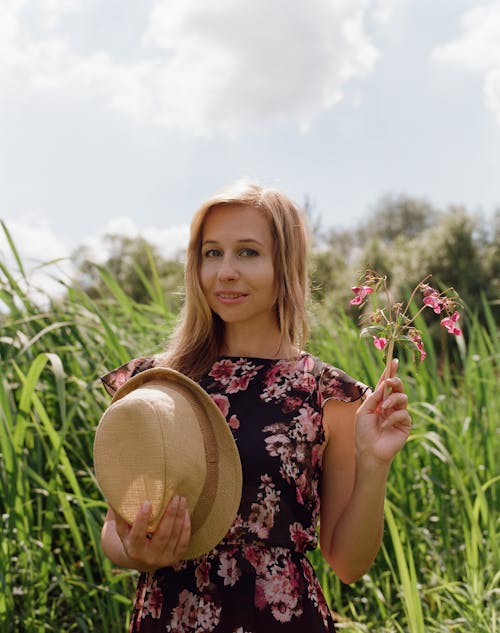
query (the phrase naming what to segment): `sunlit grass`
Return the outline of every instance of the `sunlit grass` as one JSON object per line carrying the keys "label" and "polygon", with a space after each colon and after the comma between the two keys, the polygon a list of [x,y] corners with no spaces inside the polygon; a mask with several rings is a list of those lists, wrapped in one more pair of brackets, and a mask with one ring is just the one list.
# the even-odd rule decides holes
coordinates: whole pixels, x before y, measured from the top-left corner
{"label": "sunlit grass", "polygon": [[[66,298],[37,305],[26,287],[25,276],[13,243],[15,271],[0,263],[0,631],[125,631],[136,574],[113,569],[100,551],[99,538],[105,508],[92,471],[92,446],[95,427],[109,400],[98,382],[97,375],[135,356],[161,350],[174,318],[165,307],[155,271],[140,271],[152,302],[147,307],[130,301],[107,270],[100,271],[109,290],[108,300],[95,303],[79,288],[68,288]],[[500,562],[498,531],[499,516],[498,427],[500,404],[498,373],[499,344],[494,322],[486,329],[470,318],[466,346],[444,363],[429,344],[427,361],[419,365],[401,357],[401,372],[407,385],[414,425],[410,441],[394,463],[389,481],[384,546],[369,574],[352,586],[343,586],[314,551],[311,556],[338,621],[338,631],[391,633],[492,632],[500,631],[497,605]],[[358,329],[343,312],[318,315],[310,349],[364,381],[374,385],[384,365],[378,353],[358,337]]]}

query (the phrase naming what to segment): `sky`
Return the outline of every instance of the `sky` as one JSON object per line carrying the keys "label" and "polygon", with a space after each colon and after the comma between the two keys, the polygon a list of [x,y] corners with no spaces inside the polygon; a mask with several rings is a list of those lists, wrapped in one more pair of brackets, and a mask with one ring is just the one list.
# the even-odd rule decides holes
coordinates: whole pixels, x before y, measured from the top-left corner
{"label": "sky", "polygon": [[[234,180],[245,178],[282,189],[301,205],[307,197],[325,229],[358,227],[385,194],[421,197],[442,210],[456,204],[489,217],[500,205],[500,1],[428,0],[95,0],[0,0],[0,218],[5,222],[27,264],[70,255],[76,247],[85,243],[98,259],[105,259],[102,234],[144,235],[170,257],[186,244],[189,220],[203,200]],[[8,259],[5,237],[0,230],[0,259]]]}

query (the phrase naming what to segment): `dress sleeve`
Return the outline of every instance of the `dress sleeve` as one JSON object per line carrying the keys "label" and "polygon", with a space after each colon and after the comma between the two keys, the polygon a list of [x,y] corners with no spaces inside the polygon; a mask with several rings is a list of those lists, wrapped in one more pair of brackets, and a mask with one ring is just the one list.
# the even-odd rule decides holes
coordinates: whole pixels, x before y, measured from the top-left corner
{"label": "dress sleeve", "polygon": [[158,365],[158,358],[154,356],[150,356],[148,357],[143,357],[135,358],[120,366],[101,376],[100,379],[105,389],[112,397],[118,389],[120,387],[131,378],[141,372],[154,367]]}
{"label": "dress sleeve", "polygon": [[319,380],[319,391],[318,396],[321,409],[329,399],[333,399],[345,402],[353,402],[364,398],[370,390],[368,386],[358,381],[343,371],[330,365],[325,364],[321,372]]}

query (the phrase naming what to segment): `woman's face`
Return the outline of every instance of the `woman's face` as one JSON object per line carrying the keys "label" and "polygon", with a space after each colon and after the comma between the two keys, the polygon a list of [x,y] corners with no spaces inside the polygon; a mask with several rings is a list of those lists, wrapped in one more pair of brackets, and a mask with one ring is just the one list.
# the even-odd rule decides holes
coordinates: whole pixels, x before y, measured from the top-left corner
{"label": "woman's face", "polygon": [[273,257],[274,245],[269,225],[263,213],[252,206],[227,204],[215,207],[208,212],[203,224],[200,281],[206,299],[212,310],[227,324],[250,324],[260,327],[276,326],[277,321],[275,306],[277,297]]}

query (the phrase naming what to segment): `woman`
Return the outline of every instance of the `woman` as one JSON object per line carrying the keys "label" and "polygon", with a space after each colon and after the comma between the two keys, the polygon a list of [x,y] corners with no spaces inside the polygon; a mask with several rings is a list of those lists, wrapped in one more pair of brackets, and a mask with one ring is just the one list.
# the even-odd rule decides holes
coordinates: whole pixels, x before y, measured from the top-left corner
{"label": "woman", "polygon": [[[335,631],[320,585],[304,553],[316,546],[316,526],[320,518],[320,546],[325,559],[343,582],[352,583],[368,570],[381,544],[385,487],[391,461],[407,440],[411,424],[402,382],[395,376],[397,361],[393,361],[390,377],[382,378],[373,393],[349,376],[302,351],[307,335],[306,303],[308,290],[306,230],[296,206],[282,193],[250,184],[238,184],[209,199],[193,218],[186,262],[186,298],[183,312],[165,355],[136,359],[102,378],[110,394],[135,373],[159,364],[173,367],[199,382],[221,408],[234,434],[243,466],[243,493],[238,515],[223,541],[211,552],[193,561],[182,561],[191,531],[185,499],[173,497],[152,539],[146,534],[150,508],[146,502],[131,527],[109,509],[102,532],[103,550],[114,564],[143,571],[139,580],[130,631],[255,633]],[[390,395],[384,400],[384,386],[390,387]]]}

